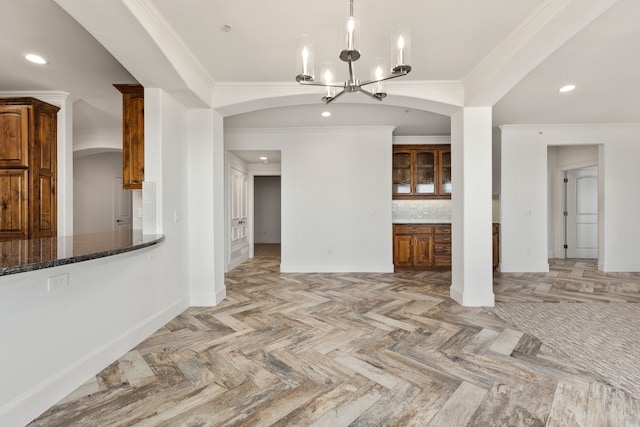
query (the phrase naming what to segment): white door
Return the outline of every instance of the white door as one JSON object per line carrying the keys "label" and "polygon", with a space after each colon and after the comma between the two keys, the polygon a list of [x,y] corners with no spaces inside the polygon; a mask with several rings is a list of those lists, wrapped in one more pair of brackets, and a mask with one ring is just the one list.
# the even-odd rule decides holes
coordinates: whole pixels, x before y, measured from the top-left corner
{"label": "white door", "polygon": [[113,216],[114,218],[114,231],[130,230],[132,225],[132,195],[131,190],[123,190],[122,177],[115,177],[113,193],[113,202],[112,204],[114,212]]}
{"label": "white door", "polygon": [[236,247],[243,246],[248,243],[248,231],[247,218],[248,212],[247,175],[243,172],[233,168],[231,170],[231,243],[232,249]]}
{"label": "white door", "polygon": [[566,194],[566,227],[567,237],[566,241],[567,249],[566,258],[598,258],[598,180],[596,167],[590,167],[567,171],[566,178],[567,189]]}

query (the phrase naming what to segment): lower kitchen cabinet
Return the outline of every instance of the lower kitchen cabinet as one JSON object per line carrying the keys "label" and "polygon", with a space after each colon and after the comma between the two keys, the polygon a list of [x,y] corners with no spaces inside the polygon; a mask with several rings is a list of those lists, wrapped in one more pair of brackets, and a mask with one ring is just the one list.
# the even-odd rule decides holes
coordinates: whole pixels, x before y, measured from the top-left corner
{"label": "lower kitchen cabinet", "polygon": [[[393,260],[395,269],[438,270],[444,270],[451,269],[452,247],[451,224],[393,224]],[[499,262],[499,224],[493,224],[492,231],[492,245],[493,267],[496,268]]]}
{"label": "lower kitchen cabinet", "polygon": [[428,225],[414,225],[394,224],[394,245],[393,249],[394,259],[394,266],[397,268],[408,268],[425,269],[433,264],[434,256],[434,250],[433,227]]}
{"label": "lower kitchen cabinet", "polygon": [[442,224],[438,225],[434,225],[434,232],[435,252],[434,267],[441,269],[451,269],[451,263],[452,250],[451,241],[451,226],[448,224]]}
{"label": "lower kitchen cabinet", "polygon": [[436,260],[441,260],[442,256],[437,254],[440,247],[436,242],[436,226],[419,224],[394,224],[393,228],[394,242],[393,252],[394,256],[394,266],[398,269],[419,269],[426,270],[436,268]]}

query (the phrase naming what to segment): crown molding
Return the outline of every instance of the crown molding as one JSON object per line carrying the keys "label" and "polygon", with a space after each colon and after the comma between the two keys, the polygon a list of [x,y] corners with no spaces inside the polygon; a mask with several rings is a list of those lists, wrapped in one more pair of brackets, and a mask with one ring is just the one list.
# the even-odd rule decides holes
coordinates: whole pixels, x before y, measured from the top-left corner
{"label": "crown molding", "polygon": [[209,105],[212,103],[211,96],[215,83],[214,79],[202,64],[195,56],[162,14],[153,4],[150,0],[122,0],[126,7],[154,41],[180,76],[188,88]]}

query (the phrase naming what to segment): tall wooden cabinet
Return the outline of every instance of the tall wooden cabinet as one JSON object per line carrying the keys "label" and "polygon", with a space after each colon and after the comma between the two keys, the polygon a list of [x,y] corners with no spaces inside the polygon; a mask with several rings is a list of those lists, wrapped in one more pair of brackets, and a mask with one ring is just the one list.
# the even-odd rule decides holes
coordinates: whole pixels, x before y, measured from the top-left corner
{"label": "tall wooden cabinet", "polygon": [[451,199],[451,151],[449,145],[396,145],[393,149],[392,194],[393,199]]}
{"label": "tall wooden cabinet", "polygon": [[56,192],[57,164],[57,117],[58,107],[31,97],[0,98],[0,241],[49,237],[57,235],[57,197]]}
{"label": "tall wooden cabinet", "polygon": [[114,84],[115,88],[123,94],[123,147],[122,154],[123,176],[123,189],[127,190],[142,189],[142,183],[144,180],[144,87],[139,84]]}

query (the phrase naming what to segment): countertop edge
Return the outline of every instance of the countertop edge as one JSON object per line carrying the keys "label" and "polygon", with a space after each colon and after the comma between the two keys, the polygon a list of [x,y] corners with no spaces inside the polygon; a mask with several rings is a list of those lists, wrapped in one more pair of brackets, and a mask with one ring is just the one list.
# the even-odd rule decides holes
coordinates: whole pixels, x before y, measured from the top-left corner
{"label": "countertop edge", "polygon": [[118,248],[59,259],[22,265],[11,267],[6,267],[0,268],[0,277],[15,274],[34,271],[49,268],[66,265],[113,256],[124,253],[130,252],[159,244],[166,239],[164,235],[160,235],[157,238],[126,247]]}

